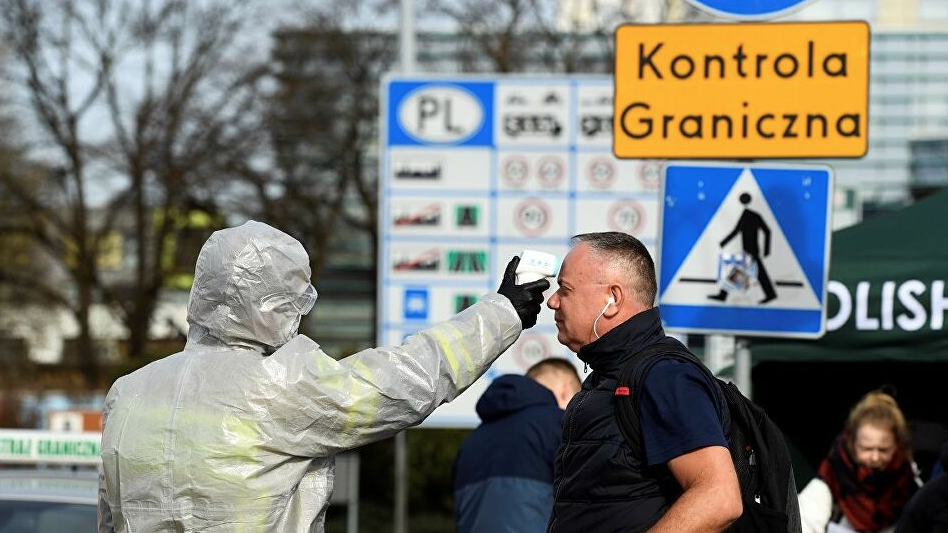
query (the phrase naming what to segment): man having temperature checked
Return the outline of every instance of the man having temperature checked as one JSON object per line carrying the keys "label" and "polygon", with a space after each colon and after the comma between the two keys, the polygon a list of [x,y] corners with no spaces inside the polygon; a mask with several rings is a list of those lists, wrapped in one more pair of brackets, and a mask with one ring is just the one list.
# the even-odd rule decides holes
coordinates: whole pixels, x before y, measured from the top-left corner
{"label": "man having temperature checked", "polygon": [[549,533],[592,532],[710,533],[722,531],[742,514],[741,492],[723,431],[726,407],[717,387],[694,365],[674,359],[659,360],[649,370],[643,381],[639,406],[640,435],[644,453],[636,453],[620,432],[614,408],[620,370],[638,353],[657,345],[686,351],[685,347],[664,333],[655,300],[656,283],[654,263],[644,245],[629,234],[610,232],[578,235],[562,265],[558,279],[559,287],[546,304],[553,310],[559,340],[594,370],[583,383],[582,390],[570,401],[564,419],[563,439],[555,466],[554,505],[548,529]]}

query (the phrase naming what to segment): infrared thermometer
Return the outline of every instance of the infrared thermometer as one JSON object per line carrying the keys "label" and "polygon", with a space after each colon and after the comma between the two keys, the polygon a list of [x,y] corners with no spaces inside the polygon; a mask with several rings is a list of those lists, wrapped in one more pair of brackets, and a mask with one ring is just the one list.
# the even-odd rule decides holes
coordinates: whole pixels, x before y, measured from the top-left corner
{"label": "infrared thermometer", "polygon": [[525,249],[520,255],[520,261],[516,270],[516,282],[518,285],[538,280],[545,277],[552,277],[557,275],[560,267],[560,260],[556,255],[535,250]]}

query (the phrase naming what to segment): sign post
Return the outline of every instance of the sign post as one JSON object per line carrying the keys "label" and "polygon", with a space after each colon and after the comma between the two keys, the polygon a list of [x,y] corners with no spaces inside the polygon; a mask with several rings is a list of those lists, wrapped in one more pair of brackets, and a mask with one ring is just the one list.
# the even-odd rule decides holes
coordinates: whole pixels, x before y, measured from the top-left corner
{"label": "sign post", "polygon": [[[868,107],[869,25],[863,22],[624,25],[616,30],[615,102],[613,118],[614,155],[619,158],[720,159],[854,158],[864,156],[868,149]],[[816,338],[823,335],[831,223],[832,172],[830,168],[739,163],[714,165],[693,163],[667,166],[663,185],[659,264],[659,301],[666,326],[670,331]],[[688,0],[717,15],[740,20],[762,20],[795,10],[808,0]],[[750,351],[747,339],[739,339],[735,356],[737,385],[750,396]]]}

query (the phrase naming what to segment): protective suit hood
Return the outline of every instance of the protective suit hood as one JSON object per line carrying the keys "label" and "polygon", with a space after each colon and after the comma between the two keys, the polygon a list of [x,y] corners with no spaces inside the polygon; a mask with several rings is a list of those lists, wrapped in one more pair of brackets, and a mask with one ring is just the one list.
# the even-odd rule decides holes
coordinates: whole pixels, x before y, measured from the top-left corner
{"label": "protective suit hood", "polygon": [[[190,307],[191,337],[183,352],[167,356],[115,381],[104,402],[99,498],[98,533],[165,533],[171,531],[202,533],[321,533],[333,488],[333,455],[389,437],[419,422],[471,385],[520,336],[522,321],[507,296],[491,293],[455,317],[407,336],[400,345],[367,349],[336,361],[305,335],[297,335],[267,356],[244,346],[260,348],[283,342],[279,335],[266,335],[270,326],[293,332],[306,305],[271,290],[298,287],[292,298],[309,292],[306,255],[297,242],[263,224],[249,223],[239,228],[215,233],[201,252]],[[277,320],[267,314],[286,306],[295,312]],[[262,257],[268,258],[275,268],[261,268]]]}
{"label": "protective suit hood", "polygon": [[188,310],[189,333],[188,346],[196,344],[247,348],[268,353],[281,346],[296,335],[301,316],[307,313],[315,301],[316,292],[310,283],[311,270],[307,253],[296,239],[264,223],[249,221],[240,226],[214,232],[201,249],[197,262]]}

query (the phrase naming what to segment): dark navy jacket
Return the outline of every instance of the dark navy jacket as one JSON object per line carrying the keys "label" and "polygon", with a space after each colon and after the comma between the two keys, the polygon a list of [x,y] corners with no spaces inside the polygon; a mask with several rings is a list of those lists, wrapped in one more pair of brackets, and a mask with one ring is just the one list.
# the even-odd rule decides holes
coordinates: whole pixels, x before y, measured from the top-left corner
{"label": "dark navy jacket", "polygon": [[[581,348],[578,356],[594,370],[584,381],[581,391],[569,402],[563,425],[563,437],[555,467],[555,500],[548,531],[552,533],[637,533],[645,531],[659,519],[681,493],[681,488],[663,463],[649,468],[644,458],[636,457],[618,429],[614,396],[619,374],[626,362],[645,347],[660,344],[679,350],[687,350],[677,340],[665,335],[657,307],[637,314],[599,339]],[[684,363],[685,372],[698,371]],[[719,405],[723,405],[723,398],[715,397]]]}
{"label": "dark navy jacket", "polygon": [[505,375],[494,380],[479,400],[476,409],[483,423],[469,435],[460,448],[454,467],[455,512],[459,533],[540,533],[545,532],[553,502],[553,464],[560,441],[563,412],[558,406],[552,392],[532,379],[518,375]]}

